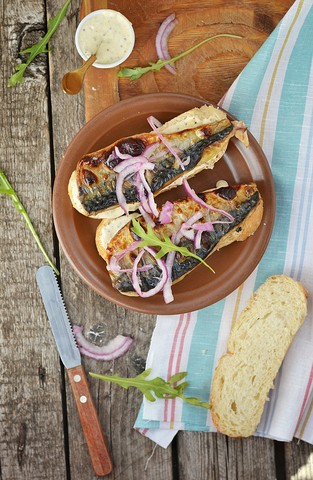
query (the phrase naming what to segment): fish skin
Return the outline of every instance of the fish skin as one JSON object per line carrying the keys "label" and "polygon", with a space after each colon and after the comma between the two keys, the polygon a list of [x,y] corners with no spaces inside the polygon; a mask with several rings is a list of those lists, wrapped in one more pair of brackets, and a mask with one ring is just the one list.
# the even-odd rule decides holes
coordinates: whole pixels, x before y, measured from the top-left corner
{"label": "fish skin", "polygon": [[[187,247],[192,252],[205,259],[213,252],[215,247],[224,236],[236,228],[256,206],[262,200],[256,185],[253,183],[228,187],[221,187],[198,195],[201,198],[212,206],[230,213],[234,218],[233,223],[214,224],[214,232],[203,232],[201,242],[201,249],[194,250],[193,242],[185,237],[182,238],[178,245]],[[204,218],[198,222],[221,219],[221,214],[209,214],[207,210],[189,198],[185,200],[174,202],[173,217],[172,223],[164,225],[156,224],[154,231],[161,239],[164,234],[170,237],[178,231],[182,223],[187,221],[193,214],[199,211],[203,212]],[[107,256],[105,260],[109,263],[111,257],[120,251],[126,249],[137,238],[131,230],[131,226],[129,222],[111,241],[107,247]],[[140,272],[141,290],[145,292],[155,287],[160,280],[161,272],[152,256],[146,252],[143,257],[143,264],[152,264],[153,268],[144,272]],[[172,270],[172,282],[177,281],[199,265],[200,261],[191,257],[185,257],[176,252]],[[131,279],[131,273],[114,273],[109,270],[113,286],[122,293],[132,293],[134,290]],[[138,249],[125,255],[120,263],[122,268],[131,268],[139,251]],[[141,217],[137,219],[145,228],[145,221]]]}
{"label": "fish skin", "polygon": [[[84,156],[77,165],[76,174],[80,202],[88,214],[94,214],[101,210],[119,206],[115,190],[117,174],[113,169],[120,161],[114,153],[114,147],[117,146],[122,153],[133,153],[134,157],[140,155],[147,146],[155,143],[159,144],[154,153],[156,157],[163,150],[165,155],[154,162],[156,166],[154,171],[146,172],[146,179],[151,188],[152,192],[156,195],[164,188],[184,173],[181,167],[175,164],[175,160],[173,156],[164,146],[156,134],[152,133],[141,134],[119,140],[108,147]],[[212,157],[217,154],[225,142],[234,135],[235,128],[229,120],[226,118],[213,124],[203,125],[193,129],[188,129],[178,133],[163,134],[170,144],[181,151],[179,155],[183,161],[190,155],[190,163],[185,166],[185,172],[189,172],[196,166],[207,161],[208,156]],[[123,191],[127,203],[134,203],[139,201],[137,190],[130,179],[124,182]],[[126,148],[130,143],[129,152]]]}

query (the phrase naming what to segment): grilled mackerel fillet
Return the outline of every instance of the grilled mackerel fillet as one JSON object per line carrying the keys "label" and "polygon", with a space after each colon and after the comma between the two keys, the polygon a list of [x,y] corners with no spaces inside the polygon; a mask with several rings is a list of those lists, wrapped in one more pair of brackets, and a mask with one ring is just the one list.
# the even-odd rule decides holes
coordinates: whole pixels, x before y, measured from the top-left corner
{"label": "grilled mackerel fillet", "polygon": [[[192,240],[182,237],[178,245],[187,247],[190,251],[205,259],[215,251],[235,241],[242,241],[254,233],[260,224],[263,212],[263,202],[256,185],[252,183],[233,186],[223,187],[198,194],[207,204],[231,214],[234,219],[231,223],[224,223],[225,215],[208,210],[189,198],[185,200],[173,202],[172,222],[164,225],[156,223],[154,231],[161,238],[165,235],[170,237],[179,231],[182,224],[192,217],[195,213],[200,211],[204,217],[196,223],[204,223],[210,221],[220,221],[224,222],[214,224],[214,231],[203,232],[201,240],[201,248],[195,249]],[[137,214],[132,214],[129,218],[125,216],[115,219],[105,219],[99,224],[96,235],[96,244],[100,255],[109,265],[113,256],[117,259],[119,253],[129,247],[138,238],[132,231],[131,217],[136,216],[141,225],[146,228],[145,220]],[[145,292],[155,287],[160,279],[160,270],[155,260],[149,253],[145,252],[139,267],[150,263],[154,267],[147,271],[140,272],[140,282],[142,291]],[[200,261],[191,257],[184,257],[180,253],[176,253],[172,270],[172,283],[178,282],[199,265]],[[113,286],[123,294],[128,295],[136,295],[132,284],[131,273],[113,273],[107,266]],[[124,255],[119,264],[122,269],[131,269],[139,250],[137,249]]]}
{"label": "grilled mackerel fillet", "polygon": [[[248,139],[245,125],[239,121],[231,122],[224,112],[211,106],[206,105],[200,108],[196,108],[179,116],[163,125],[159,130],[172,148],[176,151],[182,162],[186,162],[185,169],[180,166],[175,158],[154,132],[135,135],[117,141],[109,146],[95,152],[87,154],[81,159],[71,177],[68,190],[73,206],[84,215],[99,218],[107,218],[120,216],[124,213],[119,206],[116,193],[116,182],[118,174],[114,171],[114,167],[122,161],[115,152],[117,146],[120,153],[137,157],[145,154],[146,148],[152,145],[156,146],[150,159],[155,165],[154,170],[145,172],[145,176],[151,190],[155,196],[182,183],[183,178],[190,178],[205,168],[212,168],[224,153],[231,137],[235,136],[248,145]],[[134,177],[130,176],[124,181],[123,192],[130,211],[136,210],[140,204],[137,189],[134,183]]]}

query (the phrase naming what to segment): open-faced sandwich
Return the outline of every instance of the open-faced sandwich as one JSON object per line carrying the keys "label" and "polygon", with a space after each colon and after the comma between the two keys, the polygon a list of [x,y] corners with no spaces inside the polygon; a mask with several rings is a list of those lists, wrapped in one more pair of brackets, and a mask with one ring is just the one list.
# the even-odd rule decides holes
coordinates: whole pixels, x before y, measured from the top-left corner
{"label": "open-faced sandwich", "polygon": [[99,253],[106,262],[113,286],[122,294],[149,297],[162,291],[166,304],[173,300],[171,285],[181,280],[215,251],[235,241],[242,241],[254,233],[260,224],[263,212],[263,202],[255,183],[223,187],[210,190],[197,195],[184,179],[184,185],[188,195],[188,199],[172,202],[166,202],[158,211],[156,216],[147,216],[145,220],[140,214],[134,213],[117,218],[102,220],[97,229],[96,242]]}
{"label": "open-faced sandwich", "polygon": [[157,213],[154,197],[167,190],[173,188],[182,183],[183,179],[191,178],[204,169],[212,169],[214,165],[223,155],[231,138],[235,136],[248,146],[248,138],[245,124],[240,121],[230,121],[223,111],[212,106],[205,105],[182,114],[161,126],[153,117],[147,118],[153,132],[135,135],[121,139],[98,151],[84,155],[78,162],[76,169],[71,176],[68,187],[69,195],[74,208],[84,215],[94,218],[115,218],[140,208],[146,213],[156,215]]}

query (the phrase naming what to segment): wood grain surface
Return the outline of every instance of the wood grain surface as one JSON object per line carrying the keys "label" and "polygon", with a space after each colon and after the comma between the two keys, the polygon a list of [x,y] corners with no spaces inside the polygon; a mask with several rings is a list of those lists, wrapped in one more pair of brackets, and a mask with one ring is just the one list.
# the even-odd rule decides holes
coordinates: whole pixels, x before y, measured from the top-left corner
{"label": "wood grain surface", "polygon": [[[204,37],[227,31],[241,35],[245,38],[237,41],[212,42],[177,64],[177,74],[173,77],[165,70],[145,76],[135,82],[124,79],[118,81],[115,69],[99,72],[93,67],[86,78],[85,91],[74,97],[65,95],[60,87],[63,73],[79,66],[81,61],[74,47],[74,35],[81,14],[79,1],[73,1],[66,17],[51,42],[49,55],[40,55],[27,72],[23,84],[13,88],[6,88],[7,80],[13,71],[19,51],[36,41],[46,32],[47,22],[63,4],[62,0],[13,0],[0,3],[0,38],[2,67],[1,71],[0,164],[20,196],[48,252],[60,267],[64,298],[73,323],[83,325],[87,336],[93,340],[92,330],[103,328],[102,343],[119,333],[134,336],[135,344],[125,356],[113,362],[102,363],[83,358],[85,371],[114,373],[125,376],[134,376],[143,369],[155,320],[153,316],[127,311],[98,296],[84,284],[70,266],[59,247],[53,228],[51,206],[51,193],[56,169],[68,144],[86,121],[104,108],[121,99],[149,92],[183,92],[217,102],[292,4],[292,0],[243,0],[179,1],[161,1],[118,0],[105,2],[108,7],[121,11],[132,21],[136,34],[136,46],[125,66],[143,65],[156,60],[154,45],[155,34],[162,20],[174,10],[179,22],[170,38],[169,47],[171,54],[178,53]],[[35,281],[35,271],[44,261],[29,232],[8,198],[0,196],[0,295],[1,301],[0,348],[0,480],[90,480],[95,479],[70,386],[59,360]],[[200,480],[313,479],[313,447],[303,442],[286,444],[258,438],[242,440],[228,439],[224,435],[181,432],[168,449],[164,450],[132,429],[142,398],[135,390],[127,390],[92,379],[90,383],[91,392],[113,459],[113,472],[107,479],[130,480]],[[94,8],[96,4],[90,0],[83,5],[87,9]]]}

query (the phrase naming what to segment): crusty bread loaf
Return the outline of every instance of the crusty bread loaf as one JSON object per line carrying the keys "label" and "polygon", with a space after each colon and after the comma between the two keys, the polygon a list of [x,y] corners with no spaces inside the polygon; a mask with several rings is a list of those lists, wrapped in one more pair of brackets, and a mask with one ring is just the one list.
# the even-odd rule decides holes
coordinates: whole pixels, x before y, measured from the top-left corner
{"label": "crusty bread loaf", "polygon": [[271,276],[253,295],[232,328],[228,342],[228,351],[219,361],[213,379],[210,399],[212,419],[218,431],[233,437],[247,437],[254,433],[260,421],[265,404],[268,399],[268,394],[288,349],[297,331],[303,322],[307,312],[307,292],[300,283],[285,275]]}

